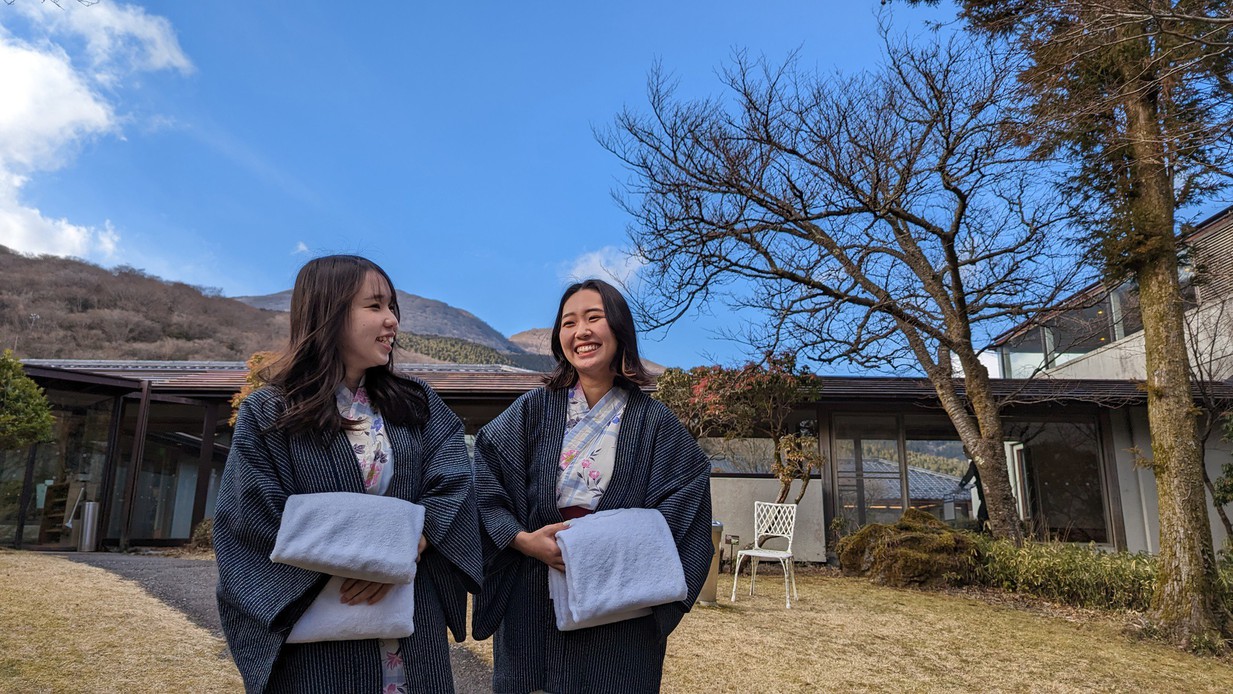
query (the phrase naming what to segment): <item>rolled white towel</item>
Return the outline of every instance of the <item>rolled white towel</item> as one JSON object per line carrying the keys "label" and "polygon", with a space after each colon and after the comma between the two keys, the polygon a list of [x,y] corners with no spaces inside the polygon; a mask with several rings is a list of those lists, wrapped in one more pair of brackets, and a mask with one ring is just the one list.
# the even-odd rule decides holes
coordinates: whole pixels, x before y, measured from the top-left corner
{"label": "rolled white towel", "polygon": [[423,529],[424,507],[398,498],[345,491],[292,495],[287,499],[274,549],[270,557],[272,561],[332,575],[385,583],[404,584],[414,579],[419,540]]}
{"label": "rolled white towel", "polygon": [[341,603],[341,586],[345,578],[336,576],[331,578],[308,609],[295,623],[287,639],[287,643],[368,639],[394,639],[410,636],[414,631],[414,582],[394,585],[381,601],[373,605],[364,602],[354,605]]}
{"label": "rolled white towel", "polygon": [[596,626],[650,614],[652,606],[684,600],[688,591],[682,566],[671,531],[661,513],[653,509],[614,509],[593,514],[571,521],[569,528],[556,534],[566,568],[564,573],[550,568],[549,585],[558,630],[565,631]]}

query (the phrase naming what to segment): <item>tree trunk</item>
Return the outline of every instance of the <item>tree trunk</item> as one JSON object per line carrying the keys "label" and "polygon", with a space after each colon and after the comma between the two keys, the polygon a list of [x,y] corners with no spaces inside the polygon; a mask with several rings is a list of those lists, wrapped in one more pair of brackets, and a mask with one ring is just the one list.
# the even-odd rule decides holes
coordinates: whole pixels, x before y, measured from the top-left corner
{"label": "tree trunk", "polygon": [[949,350],[943,349],[936,361],[928,357],[918,336],[907,328],[905,333],[960,438],[979,470],[989,517],[990,530],[994,537],[1011,540],[1019,547],[1023,542],[1023,535],[1009,478],[1000,408],[991,390],[988,371],[971,349],[957,355],[964,372],[965,398],[961,398],[956,390]]}
{"label": "tree trunk", "polygon": [[988,371],[974,355],[959,355],[964,372],[965,390],[977,424],[979,433],[973,442],[964,440],[979,471],[989,518],[990,530],[995,537],[1010,539],[1018,546],[1022,545],[1023,535],[1015,499],[1010,483],[1000,408],[992,394]]}
{"label": "tree trunk", "polygon": [[1166,637],[1187,648],[1218,649],[1224,621],[1217,617],[1215,567],[1212,539],[1207,517],[1195,405],[1191,394],[1182,301],[1173,233],[1174,209],[1171,179],[1166,168],[1157,111],[1152,91],[1140,91],[1127,98],[1127,125],[1133,159],[1131,178],[1134,191],[1129,202],[1133,226],[1142,246],[1133,250],[1135,274],[1139,289],[1146,355],[1148,414],[1153,456],[1152,467],[1157,481],[1160,535],[1159,575],[1151,613]]}

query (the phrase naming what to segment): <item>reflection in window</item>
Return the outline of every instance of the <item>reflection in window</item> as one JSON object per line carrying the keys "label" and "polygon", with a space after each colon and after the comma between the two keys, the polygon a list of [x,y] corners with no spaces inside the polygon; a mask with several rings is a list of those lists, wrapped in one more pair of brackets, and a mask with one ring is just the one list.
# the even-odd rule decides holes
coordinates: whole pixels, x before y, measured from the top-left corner
{"label": "reflection in window", "polygon": [[1030,524],[1036,536],[1070,542],[1108,542],[1097,427],[1094,421],[1081,422],[1009,422],[1006,427],[1008,453],[1011,461],[1016,495],[1023,499],[1021,513]]}
{"label": "reflection in window", "polygon": [[[98,500],[107,451],[108,425],[114,400],[109,396],[48,389],[46,393],[55,419],[53,440],[38,444],[34,449],[31,501],[26,510],[22,541],[23,546],[66,549],[76,546],[77,534],[80,530],[80,513],[85,502]],[[19,501],[31,452],[27,450],[4,453],[0,461],[0,540],[7,544],[15,540]]]}
{"label": "reflection in window", "polygon": [[903,480],[898,451],[897,421],[894,415],[836,415],[834,419],[835,458],[839,512],[849,526],[855,528],[871,523],[894,523],[901,516],[903,509]]}
{"label": "reflection in window", "polygon": [[1038,326],[1007,342],[1001,349],[1003,364],[1002,372],[1007,378],[1028,378],[1044,367],[1048,347],[1045,342],[1045,331]]}
{"label": "reflection in window", "polygon": [[1052,341],[1050,366],[1057,366],[1068,362],[1109,343],[1112,335],[1109,302],[1103,298],[1092,306],[1072,309],[1064,312],[1049,321],[1046,327],[1050,332]]}
{"label": "reflection in window", "polygon": [[946,415],[920,414],[904,415],[908,476],[909,502],[912,507],[925,511],[957,527],[976,529],[976,491],[962,488],[959,483],[968,469],[969,459],[955,429]]}

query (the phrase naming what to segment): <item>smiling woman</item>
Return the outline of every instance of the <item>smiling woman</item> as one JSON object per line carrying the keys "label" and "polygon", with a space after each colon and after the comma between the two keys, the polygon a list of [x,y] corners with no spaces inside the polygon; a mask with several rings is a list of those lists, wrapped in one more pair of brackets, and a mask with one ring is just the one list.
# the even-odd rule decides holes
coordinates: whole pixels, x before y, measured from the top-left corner
{"label": "smiling woman", "polygon": [[[289,350],[261,376],[269,385],[249,395],[240,408],[218,498],[213,533],[219,571],[219,615],[233,655],[249,692],[337,691],[360,692],[453,691],[447,644],[447,627],[460,639],[464,636],[466,593],[477,591],[481,571],[471,469],[460,420],[424,382],[401,375],[393,369],[393,347],[400,311],[392,283],[382,268],[362,257],[341,255],[314,259],[301,268],[292,293]],[[360,544],[374,555],[419,562],[408,579],[394,580],[363,573],[364,566],[330,562],[328,573],[272,558],[271,551],[288,540],[308,543],[316,559],[335,557]],[[313,515],[294,532],[286,533],[296,505],[334,492],[352,493],[328,497],[335,506],[351,504],[358,518],[345,529],[357,533],[342,547],[324,517]],[[413,593],[413,631],[406,613],[396,628],[377,632],[364,628],[363,604],[394,612],[406,603],[407,588]],[[312,638],[297,637],[296,630],[320,607],[347,623],[347,629],[319,629]],[[390,546],[391,538],[413,548],[418,538],[418,551],[399,554]],[[389,496],[406,503],[380,504],[365,495]]]}
{"label": "smiling woman", "polygon": [[[695,441],[663,404],[650,398],[639,388],[650,381],[639,359],[637,337],[628,304],[617,290],[598,279],[571,285],[561,298],[550,341],[557,365],[544,387],[526,394],[478,433],[475,462],[486,555],[484,588],[475,603],[473,633],[479,640],[494,636],[494,692],[642,692],[659,690],[668,637],[699,593],[711,556],[709,462]],[[634,617],[575,631],[555,617],[549,597],[549,570],[585,572],[593,567],[568,565],[555,537],[569,526],[563,521],[617,509],[655,509],[669,528],[684,577],[685,600],[658,604]]]}

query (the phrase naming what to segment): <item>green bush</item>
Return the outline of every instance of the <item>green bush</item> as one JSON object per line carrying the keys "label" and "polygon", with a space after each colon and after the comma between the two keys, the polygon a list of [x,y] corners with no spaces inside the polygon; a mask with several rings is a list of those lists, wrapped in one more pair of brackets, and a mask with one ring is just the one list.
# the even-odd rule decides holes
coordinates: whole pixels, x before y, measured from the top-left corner
{"label": "green bush", "polygon": [[1125,609],[1147,611],[1156,585],[1157,559],[1148,553],[1106,552],[1095,547],[1054,542],[1027,542],[1019,549],[1007,540],[991,540],[982,536],[979,540],[985,558],[977,573],[978,582],[986,586],[1033,595],[1057,602],[1080,607]]}

